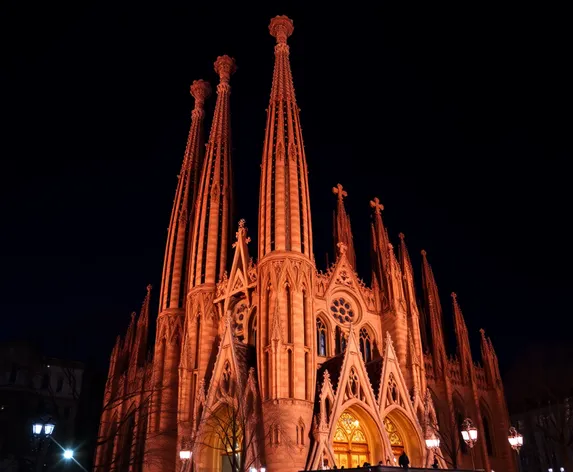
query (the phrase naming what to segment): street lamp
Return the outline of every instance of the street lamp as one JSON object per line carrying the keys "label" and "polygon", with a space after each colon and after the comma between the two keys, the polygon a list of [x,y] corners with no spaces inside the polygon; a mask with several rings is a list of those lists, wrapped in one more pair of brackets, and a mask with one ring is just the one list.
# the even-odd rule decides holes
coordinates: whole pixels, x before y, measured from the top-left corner
{"label": "street lamp", "polygon": [[183,449],[179,451],[179,456],[183,464],[182,469],[182,471],[191,470],[192,465],[191,461],[192,455],[192,451],[187,449]]}
{"label": "street lamp", "polygon": [[63,455],[64,459],[69,460],[73,458],[74,454],[73,450],[69,449],[65,449],[63,453]]}
{"label": "street lamp", "polygon": [[520,449],[523,445],[523,437],[513,426],[508,429],[510,430],[509,431],[508,440],[512,448],[519,454]]}
{"label": "street lamp", "polygon": [[472,469],[475,470],[475,463],[474,459],[473,448],[476,442],[478,437],[478,433],[477,429],[470,418],[466,418],[463,422],[461,428],[461,434],[463,439],[467,445],[470,449],[472,461]]}
{"label": "street lamp", "polygon": [[440,445],[440,440],[433,432],[429,437],[425,439],[425,442],[427,447],[432,453],[434,457],[434,462],[436,463],[437,461],[436,452]]}
{"label": "street lamp", "polygon": [[520,449],[523,445],[523,436],[517,431],[515,427],[511,426],[509,429],[508,442],[509,440],[510,446],[517,452],[518,469],[521,470],[521,461],[519,455]]}
{"label": "street lamp", "polygon": [[32,432],[35,439],[35,446],[37,454],[36,461],[36,471],[42,471],[46,456],[50,443],[51,436],[54,432],[55,426],[49,419],[47,422],[39,421],[32,424]]}

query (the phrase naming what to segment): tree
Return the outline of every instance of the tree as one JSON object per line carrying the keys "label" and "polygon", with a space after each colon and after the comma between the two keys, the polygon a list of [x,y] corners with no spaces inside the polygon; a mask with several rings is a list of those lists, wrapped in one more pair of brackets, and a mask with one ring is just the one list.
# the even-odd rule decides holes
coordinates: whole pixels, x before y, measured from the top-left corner
{"label": "tree", "polygon": [[272,447],[280,442],[281,446],[288,451],[294,450],[294,444],[286,430],[287,420],[278,416],[269,422],[269,414],[265,416],[266,424],[270,426],[267,432],[262,426],[262,412],[261,403],[258,396],[253,367],[249,371],[246,383],[231,374],[230,367],[227,362],[220,380],[209,387],[209,394],[199,412],[200,418],[196,437],[193,442],[193,448],[196,453],[206,449],[214,451],[226,458],[230,467],[233,472],[248,472],[251,467],[259,467],[264,465],[264,455],[265,447]]}

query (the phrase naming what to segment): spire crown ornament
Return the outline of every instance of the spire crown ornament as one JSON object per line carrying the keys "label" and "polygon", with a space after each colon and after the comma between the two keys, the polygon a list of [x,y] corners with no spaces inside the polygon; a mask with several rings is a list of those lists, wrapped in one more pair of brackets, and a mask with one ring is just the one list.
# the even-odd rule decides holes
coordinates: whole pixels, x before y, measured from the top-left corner
{"label": "spire crown ornament", "polygon": [[373,208],[375,214],[377,215],[381,214],[381,211],[384,210],[384,206],[381,204],[379,199],[377,198],[379,197],[375,197],[374,199],[370,201],[370,205],[372,209]]}
{"label": "spire crown ornament", "polygon": [[338,199],[342,201],[344,198],[344,197],[348,196],[347,192],[344,190],[343,186],[339,183],[335,186],[337,187],[333,187],[332,190],[333,194],[337,195]]}
{"label": "spire crown ornament", "polygon": [[279,15],[272,19],[269,26],[269,30],[271,35],[276,38],[277,44],[286,44],[288,37],[292,35],[294,28],[293,21],[285,15]]}
{"label": "spire crown ornament", "polygon": [[212,90],[210,84],[204,80],[201,79],[193,81],[193,82],[190,88],[190,93],[195,100],[195,109],[202,109],[204,105],[205,101],[211,94]]}
{"label": "spire crown ornament", "polygon": [[227,55],[223,55],[218,57],[214,64],[215,72],[219,75],[221,83],[229,83],[230,77],[237,69],[235,59],[234,59]]}

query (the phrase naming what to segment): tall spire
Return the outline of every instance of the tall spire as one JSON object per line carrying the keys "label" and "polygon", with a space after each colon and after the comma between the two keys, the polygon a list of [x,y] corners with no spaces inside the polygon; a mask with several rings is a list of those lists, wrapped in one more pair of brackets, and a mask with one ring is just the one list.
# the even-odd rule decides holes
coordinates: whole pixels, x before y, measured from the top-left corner
{"label": "tall spire", "polygon": [[425,366],[423,360],[424,349],[427,348],[426,330],[420,316],[416,294],[413,269],[405,241],[405,237],[403,233],[399,233],[400,240],[399,257],[403,275],[404,296],[405,300],[408,318],[408,330],[411,343],[410,348],[413,352],[411,354],[411,360],[412,364],[418,361],[417,371],[413,373],[417,376],[417,386],[420,391],[425,391],[426,385]]}
{"label": "tall spire", "polygon": [[294,30],[293,22],[285,16],[277,16],[271,20],[269,28],[271,35],[276,37],[274,73],[269,106],[267,110],[267,121],[262,163],[259,212],[259,260],[274,250],[300,252],[312,260],[312,233],[308,185],[307,166],[298,110],[289,60],[289,47],[286,40]]}
{"label": "tall spire", "polygon": [[452,298],[454,317],[454,325],[457,342],[457,346],[458,356],[461,364],[462,372],[465,382],[469,382],[473,367],[470,343],[466,324],[460,307],[458,302],[456,293],[452,292],[451,296]]}
{"label": "tall spire", "polygon": [[436,368],[436,372],[439,376],[444,372],[445,364],[447,358],[446,354],[443,330],[443,321],[442,310],[437,285],[430,265],[427,259],[425,250],[422,250],[423,264],[422,274],[424,291],[426,306],[426,311],[429,317],[432,351],[434,364]]}
{"label": "tall spire", "polygon": [[356,270],[356,259],[351,228],[350,220],[346,212],[343,199],[348,195],[341,184],[339,183],[332,190],[335,195],[337,195],[337,205],[334,220],[334,232],[335,254],[338,250],[338,244],[343,243],[346,247],[346,256],[353,269]]}
{"label": "tall spire", "polygon": [[196,207],[193,232],[189,286],[193,287],[205,284],[215,284],[226,269],[228,245],[230,236],[232,180],[231,157],[230,99],[231,88],[229,83],[231,75],[236,71],[235,60],[226,55],[218,57],[214,65],[216,71],[220,78],[217,88],[217,100],[202,173]]}
{"label": "tall spire", "polygon": [[393,299],[392,292],[392,286],[389,274],[390,270],[389,261],[389,241],[387,233],[383,223],[381,213],[384,207],[376,196],[370,203],[373,213],[373,217],[371,239],[373,258],[373,278],[381,291],[382,297],[382,309],[387,311],[390,307]]}
{"label": "tall spire", "polygon": [[204,156],[204,132],[203,128],[205,100],[211,95],[211,88],[209,83],[203,80],[195,80],[191,86],[190,93],[196,101],[192,113],[192,119],[182,166],[178,179],[178,183],[172,210],[166,247],[160,296],[160,313],[167,309],[184,307],[187,286],[186,279],[188,262],[190,231],[197,192],[198,180]]}
{"label": "tall spire", "polygon": [[146,295],[144,299],[139,317],[137,321],[134,345],[130,355],[130,374],[133,374],[137,369],[145,364],[147,357],[147,346],[149,323],[149,309],[152,285],[148,285]]}
{"label": "tall spire", "polygon": [[415,311],[418,319],[416,326],[412,325],[412,328],[417,331],[421,342],[420,355],[426,350],[428,349],[427,328],[427,324],[424,316],[424,312],[419,310],[417,301],[417,297],[415,287],[414,272],[413,268],[405,240],[405,235],[402,233],[399,234],[400,242],[400,247],[399,252],[400,262],[404,276],[405,291],[406,297],[406,301],[411,319]]}

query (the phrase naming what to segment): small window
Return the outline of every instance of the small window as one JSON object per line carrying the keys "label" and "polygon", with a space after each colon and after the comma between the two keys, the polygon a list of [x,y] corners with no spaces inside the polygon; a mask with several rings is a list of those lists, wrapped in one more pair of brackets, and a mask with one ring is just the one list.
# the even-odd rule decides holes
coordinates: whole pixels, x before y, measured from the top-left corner
{"label": "small window", "polygon": [[326,357],[327,353],[327,333],[326,326],[320,318],[316,319],[317,343],[317,352],[318,356]]}

